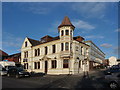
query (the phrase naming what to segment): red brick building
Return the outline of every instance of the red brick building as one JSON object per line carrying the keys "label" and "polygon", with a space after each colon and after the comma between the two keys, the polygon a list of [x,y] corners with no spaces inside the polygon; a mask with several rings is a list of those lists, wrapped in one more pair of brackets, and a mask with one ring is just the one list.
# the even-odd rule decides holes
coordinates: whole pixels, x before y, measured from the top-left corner
{"label": "red brick building", "polygon": [[4,58],[4,60],[13,61],[17,64],[19,64],[20,63],[21,53],[15,53],[17,54],[8,55],[8,56]]}

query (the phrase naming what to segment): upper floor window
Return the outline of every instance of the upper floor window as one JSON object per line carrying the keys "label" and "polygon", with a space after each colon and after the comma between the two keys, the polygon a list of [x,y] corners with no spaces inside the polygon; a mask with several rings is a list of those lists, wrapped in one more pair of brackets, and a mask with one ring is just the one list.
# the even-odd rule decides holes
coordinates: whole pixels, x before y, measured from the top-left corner
{"label": "upper floor window", "polygon": [[71,29],[70,34],[72,37],[72,31]]}
{"label": "upper floor window", "polygon": [[37,51],[39,57],[40,53],[40,49],[39,48],[37,49],[38,53]]}
{"label": "upper floor window", "polygon": [[25,51],[24,54],[24,58],[27,58],[28,56],[28,51]]}
{"label": "upper floor window", "polygon": [[27,47],[27,40],[25,43],[25,47]]}
{"label": "upper floor window", "polygon": [[65,50],[69,50],[69,43],[67,41],[65,44]]}
{"label": "upper floor window", "polygon": [[83,47],[81,45],[81,55],[83,55]]}
{"label": "upper floor window", "polygon": [[66,35],[69,35],[69,30],[66,30]]}
{"label": "upper floor window", "polygon": [[54,52],[55,54],[56,49],[55,45],[52,45],[53,54]]}
{"label": "upper floor window", "polygon": [[46,56],[48,52],[47,47],[46,45],[45,50],[45,54]]}
{"label": "upper floor window", "polygon": [[63,68],[68,68],[69,67],[69,63],[68,59],[64,59],[63,62]]}
{"label": "upper floor window", "polygon": [[65,50],[64,49],[64,43],[61,43],[61,51]]}
{"label": "upper floor window", "polygon": [[34,62],[34,69],[40,69],[40,62]]}
{"label": "upper floor window", "polygon": [[37,56],[37,49],[35,49],[35,56]]}
{"label": "upper floor window", "polygon": [[62,29],[61,34],[62,37],[64,35],[64,31]]}
{"label": "upper floor window", "polygon": [[56,60],[52,60],[52,64],[51,62],[52,68],[56,68],[57,66],[57,61]]}

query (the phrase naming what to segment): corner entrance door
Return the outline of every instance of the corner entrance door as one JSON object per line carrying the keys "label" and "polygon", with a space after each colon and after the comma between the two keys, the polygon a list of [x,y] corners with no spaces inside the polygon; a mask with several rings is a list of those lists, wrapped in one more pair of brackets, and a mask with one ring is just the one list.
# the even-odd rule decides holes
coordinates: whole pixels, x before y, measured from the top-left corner
{"label": "corner entrance door", "polygon": [[46,62],[45,60],[45,72],[47,75],[48,64],[47,60]]}

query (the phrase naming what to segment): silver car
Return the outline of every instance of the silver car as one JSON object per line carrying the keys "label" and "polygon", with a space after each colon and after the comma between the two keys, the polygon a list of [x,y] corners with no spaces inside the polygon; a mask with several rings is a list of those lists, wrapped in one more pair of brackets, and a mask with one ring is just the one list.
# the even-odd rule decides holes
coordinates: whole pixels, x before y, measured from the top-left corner
{"label": "silver car", "polygon": [[3,75],[7,75],[7,70],[5,68],[1,68],[3,69],[0,69],[0,75],[2,76]]}
{"label": "silver car", "polygon": [[105,75],[105,78],[107,82],[108,83],[110,88],[112,89],[116,89],[120,88],[120,72],[116,73],[110,73],[107,75]]}

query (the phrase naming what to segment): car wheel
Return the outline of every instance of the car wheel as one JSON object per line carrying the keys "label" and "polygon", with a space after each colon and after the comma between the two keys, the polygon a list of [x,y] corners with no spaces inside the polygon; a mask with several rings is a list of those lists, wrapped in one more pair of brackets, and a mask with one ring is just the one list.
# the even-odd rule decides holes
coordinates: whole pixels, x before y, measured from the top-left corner
{"label": "car wheel", "polygon": [[17,78],[19,78],[19,75],[14,76]]}
{"label": "car wheel", "polygon": [[8,78],[10,75],[11,74],[7,74]]}
{"label": "car wheel", "polygon": [[110,88],[116,90],[114,89],[118,89],[118,84],[116,82],[112,82],[109,84]]}

